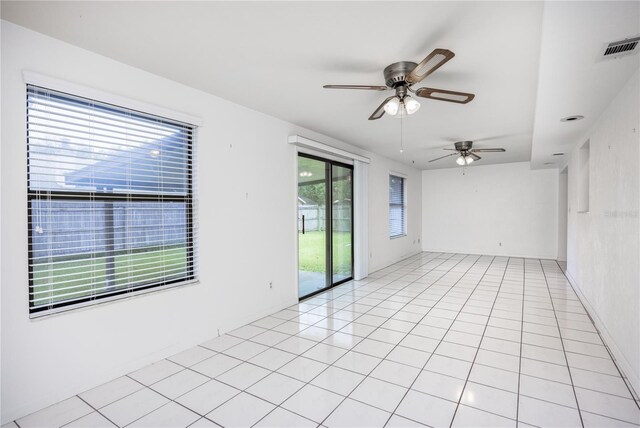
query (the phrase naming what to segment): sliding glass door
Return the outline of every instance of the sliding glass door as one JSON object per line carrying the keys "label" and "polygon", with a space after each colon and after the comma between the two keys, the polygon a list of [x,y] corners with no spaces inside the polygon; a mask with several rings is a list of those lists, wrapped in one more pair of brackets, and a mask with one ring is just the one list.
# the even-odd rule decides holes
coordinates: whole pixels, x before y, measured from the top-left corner
{"label": "sliding glass door", "polygon": [[330,165],[323,161],[299,155],[298,162],[298,236],[299,297],[303,297],[314,293],[327,287],[326,277],[327,273],[327,227],[326,216],[328,195],[327,188],[327,177],[330,170]]}
{"label": "sliding glass door", "polygon": [[351,166],[344,166],[333,163],[332,167],[331,228],[332,251],[331,255],[332,263],[332,283],[339,283],[352,278],[353,274],[353,236],[352,232],[353,226],[353,221],[352,180],[353,170]]}
{"label": "sliding glass door", "polygon": [[352,166],[304,154],[298,154],[298,205],[299,281],[299,298],[306,297],[351,279],[353,275],[353,199],[353,173]]}

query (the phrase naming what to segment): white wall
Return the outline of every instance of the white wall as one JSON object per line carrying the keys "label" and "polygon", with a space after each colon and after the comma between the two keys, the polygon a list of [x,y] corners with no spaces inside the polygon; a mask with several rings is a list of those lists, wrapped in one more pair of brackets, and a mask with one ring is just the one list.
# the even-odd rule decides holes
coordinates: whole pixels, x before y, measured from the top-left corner
{"label": "white wall", "polygon": [[[604,112],[590,131],[576,142],[569,159],[569,178],[568,203],[569,207],[567,264],[569,278],[581,295],[602,334],[636,391],[640,391],[640,235],[639,221],[640,177],[639,171],[640,151],[640,71],[637,71]],[[579,149],[586,140],[590,140],[589,185],[589,213],[578,213],[578,184],[580,176],[579,163]]]}
{"label": "white wall", "polygon": [[[410,177],[410,231],[414,237],[420,236],[420,176],[418,171],[391,162],[340,142],[199,91],[0,20],[2,27],[2,54],[1,229],[2,239],[1,304],[2,424],[201,342],[297,301],[295,183],[296,151],[287,141],[288,135],[299,134],[371,157],[369,195],[372,267],[381,266],[420,249],[419,244],[381,239],[381,231],[387,230],[388,168],[400,169]],[[21,76],[24,69],[203,118],[197,142],[199,155],[200,283],[193,285],[96,306],[35,320],[28,318],[26,176],[25,86]],[[258,210],[262,216],[261,224],[247,220]]]}
{"label": "white wall", "polygon": [[[421,251],[421,221],[422,215],[421,192],[421,175],[420,171],[376,155],[371,155],[372,160],[369,171],[369,187],[377,190],[369,192],[369,236],[370,258],[369,272],[372,272]],[[393,172],[406,175],[406,203],[407,225],[406,236],[390,239],[389,234],[389,175]]]}
{"label": "white wall", "polygon": [[528,162],[494,165],[474,166],[465,169],[464,176],[462,167],[422,171],[422,216],[423,250],[531,257],[556,259],[557,249],[557,209],[558,175],[556,170],[531,170]]}
{"label": "white wall", "polygon": [[557,259],[560,261],[567,261],[567,232],[568,210],[568,175],[566,171],[559,174],[558,183],[558,250]]}

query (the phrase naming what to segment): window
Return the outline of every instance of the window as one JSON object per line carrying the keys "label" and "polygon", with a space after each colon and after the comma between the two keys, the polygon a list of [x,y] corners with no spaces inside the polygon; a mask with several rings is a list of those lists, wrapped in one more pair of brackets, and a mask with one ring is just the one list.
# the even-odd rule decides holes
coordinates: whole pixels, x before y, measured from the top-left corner
{"label": "window", "polygon": [[27,85],[28,201],[29,247],[29,306],[31,314],[42,314],[100,300],[121,297],[157,287],[175,285],[195,279],[194,228],[192,166],[193,126],[159,117],[34,86]]}
{"label": "window", "polygon": [[406,213],[405,178],[393,175],[389,175],[389,231],[390,237],[398,237],[406,235]]}

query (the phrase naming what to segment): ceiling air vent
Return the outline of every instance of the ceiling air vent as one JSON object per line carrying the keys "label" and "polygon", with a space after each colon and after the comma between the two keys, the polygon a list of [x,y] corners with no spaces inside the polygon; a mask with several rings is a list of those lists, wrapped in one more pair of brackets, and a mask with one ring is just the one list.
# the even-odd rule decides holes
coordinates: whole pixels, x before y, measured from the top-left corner
{"label": "ceiling air vent", "polygon": [[638,52],[638,45],[640,41],[640,36],[635,36],[637,37],[628,38],[621,40],[616,41],[605,44],[604,48],[603,57],[606,58],[611,58],[629,55]]}

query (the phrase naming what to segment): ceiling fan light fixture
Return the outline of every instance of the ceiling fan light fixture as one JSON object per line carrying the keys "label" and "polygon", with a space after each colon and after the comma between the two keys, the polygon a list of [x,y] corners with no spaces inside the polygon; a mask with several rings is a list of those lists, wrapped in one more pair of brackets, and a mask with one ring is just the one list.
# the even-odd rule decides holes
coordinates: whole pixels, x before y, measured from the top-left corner
{"label": "ceiling fan light fixture", "polygon": [[409,96],[406,96],[404,100],[404,104],[407,112],[409,115],[413,114],[418,111],[420,107],[420,103],[415,99]]}
{"label": "ceiling fan light fixture", "polygon": [[464,166],[466,163],[465,157],[461,155],[456,159],[456,163],[461,166]]}
{"label": "ceiling fan light fixture", "polygon": [[384,105],[384,109],[386,113],[392,116],[394,116],[399,112],[401,103],[398,97],[395,97],[392,99]]}
{"label": "ceiling fan light fixture", "polygon": [[472,163],[474,160],[472,156],[466,155],[468,156],[464,156],[466,157],[464,158],[467,165]]}
{"label": "ceiling fan light fixture", "polygon": [[391,116],[395,119],[402,119],[407,117],[408,115],[408,113],[405,105],[402,101],[398,110],[398,111],[395,115]]}

